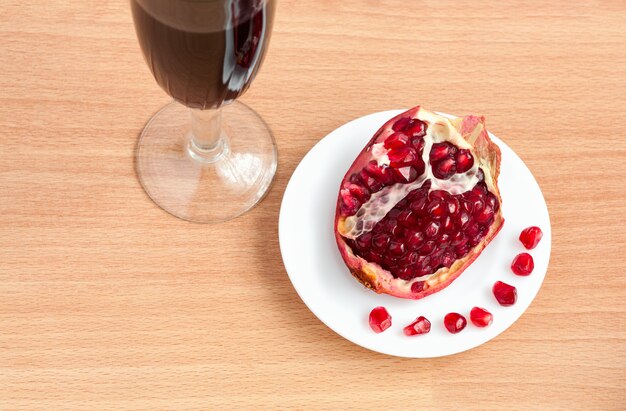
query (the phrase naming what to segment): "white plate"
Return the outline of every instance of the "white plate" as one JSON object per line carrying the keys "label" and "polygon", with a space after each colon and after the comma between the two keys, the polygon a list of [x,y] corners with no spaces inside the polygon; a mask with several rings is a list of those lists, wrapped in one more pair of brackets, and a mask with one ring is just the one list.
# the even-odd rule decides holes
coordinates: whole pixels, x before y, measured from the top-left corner
{"label": "white plate", "polygon": [[[315,145],[303,159],[293,174],[284,194],[279,217],[279,239],[282,256],[290,280],[303,301],[320,320],[337,333],[352,342],[368,349],[395,356],[422,358],[450,355],[476,347],[494,338],[514,323],[528,307],[538,292],[547,270],[551,245],[551,231],[547,206],[536,180],[521,159],[499,139],[490,135],[502,150],[502,161],[499,185],[503,201],[502,207],[505,220],[502,230],[468,269],[444,290],[417,301],[376,294],[362,286],[349,272],[341,257],[335,241],[333,227],[338,190],[343,177],[355,158],[379,127],[402,110],[392,110],[368,115],[348,123],[336,129]],[[525,250],[518,240],[519,234],[526,226],[538,225],[544,232],[543,238],[537,247],[529,252],[534,257],[535,269],[529,277],[520,277],[511,272],[510,265],[515,255]],[[516,286],[518,295],[517,303],[509,308],[498,305],[490,289],[497,279]],[[374,333],[367,324],[370,310],[379,305],[385,306],[392,316],[393,325],[381,334]],[[420,315],[427,317],[433,325],[429,334],[410,337],[403,335],[403,328]],[[495,316],[492,326],[481,329],[471,325],[469,313],[473,306],[484,307]],[[462,332],[452,335],[443,326],[443,317],[450,312],[458,312],[467,317],[468,325]]]}

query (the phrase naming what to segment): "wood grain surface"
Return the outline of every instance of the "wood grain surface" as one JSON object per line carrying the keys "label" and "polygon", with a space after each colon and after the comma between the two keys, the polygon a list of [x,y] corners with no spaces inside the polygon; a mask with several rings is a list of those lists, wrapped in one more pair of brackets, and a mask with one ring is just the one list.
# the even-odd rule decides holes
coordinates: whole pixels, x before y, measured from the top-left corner
{"label": "wood grain surface", "polygon": [[[622,410],[626,408],[626,187],[626,3],[617,0],[494,2],[488,1],[280,0],[270,51],[259,76],[242,100],[256,109],[274,131],[280,154],[278,176],[268,197],[246,216],[217,226],[190,224],[168,215],[149,200],[134,174],[133,153],[138,134],[149,117],[169,100],[153,80],[138,48],[127,1],[47,1],[3,0],[0,11],[0,410],[450,409],[541,409]],[[490,128],[523,158],[541,185],[549,207],[553,229],[552,257],[545,283],[529,310],[506,332],[483,346],[451,357],[428,360],[401,359],[370,352],[343,339],[322,324],[301,301],[289,282],[278,251],[277,224],[280,200],[291,173],[308,150],[329,132],[349,120],[376,111],[419,105],[455,114],[485,114]]]}

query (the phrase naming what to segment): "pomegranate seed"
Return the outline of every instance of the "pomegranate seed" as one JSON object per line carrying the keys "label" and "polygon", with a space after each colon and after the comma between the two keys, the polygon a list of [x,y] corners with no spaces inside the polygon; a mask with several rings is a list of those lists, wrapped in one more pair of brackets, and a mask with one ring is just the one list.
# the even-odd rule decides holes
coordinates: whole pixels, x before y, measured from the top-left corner
{"label": "pomegranate seed", "polygon": [[361,205],[361,203],[351,194],[349,190],[343,189],[340,192],[342,200],[342,210],[345,215],[353,215],[357,212]]}
{"label": "pomegranate seed", "polygon": [[367,170],[362,170],[360,173],[360,177],[364,185],[373,193],[380,191],[383,187],[381,183],[377,181],[374,177],[370,176],[366,171]]}
{"label": "pomegranate seed", "polygon": [[417,120],[411,124],[406,128],[404,132],[409,136],[412,137],[422,137],[426,134],[426,130],[425,123],[424,123],[419,120]]}
{"label": "pomegranate seed", "polygon": [[483,228],[484,227],[480,227],[478,228],[478,232],[472,239],[471,237],[469,243],[471,247],[472,247],[476,246],[479,242],[483,240],[487,233],[487,229]]}
{"label": "pomegranate seed", "polygon": [[403,259],[403,263],[404,263],[407,265],[415,265],[419,258],[419,254],[416,252],[414,251],[410,253]]}
{"label": "pomegranate seed", "polygon": [[370,251],[366,253],[365,252],[364,257],[367,259],[365,260],[379,264],[381,264],[383,260],[383,259],[382,255],[373,251]]}
{"label": "pomegranate seed", "polygon": [[393,219],[388,221],[387,228],[389,233],[394,237],[401,236],[404,230],[402,226],[395,220],[394,221]]}
{"label": "pomegranate seed", "polygon": [[372,241],[372,246],[378,251],[382,253],[386,251],[390,240],[388,236],[385,234],[381,233],[373,236]]}
{"label": "pomegranate seed", "polygon": [[426,227],[424,230],[426,237],[430,238],[434,238],[436,237],[438,233],[440,228],[440,224],[435,221],[431,221]]}
{"label": "pomegranate seed", "polygon": [[390,162],[390,166],[393,168],[398,168],[411,165],[417,158],[417,155],[414,149],[406,147],[403,148],[393,149],[387,152]]}
{"label": "pomegranate seed", "polygon": [[418,156],[417,158],[412,164],[416,171],[418,176],[422,175],[424,173],[425,169],[425,164],[421,157]]}
{"label": "pomegranate seed", "polygon": [[425,334],[429,332],[431,328],[431,322],[423,316],[420,316],[413,322],[404,328],[404,334],[408,336],[412,336]]}
{"label": "pomegranate seed", "polygon": [[455,260],[455,256],[454,255],[451,251],[448,250],[444,252],[444,253],[441,260],[441,264],[445,267],[448,268],[453,264]]}
{"label": "pomegranate seed", "polygon": [[369,322],[370,326],[374,332],[379,333],[384,331],[389,328],[392,324],[392,318],[384,306],[378,306],[373,309],[370,313],[369,318]]}
{"label": "pomegranate seed", "polygon": [[418,250],[421,255],[429,255],[434,250],[435,246],[435,245],[434,241],[426,241]]}
{"label": "pomegranate seed", "polygon": [[407,126],[408,126],[411,119],[407,117],[403,117],[394,123],[392,127],[393,131],[398,131],[402,130]]}
{"label": "pomegranate seed", "polygon": [[404,254],[405,252],[405,247],[403,243],[397,242],[392,240],[389,244],[389,252],[392,254],[396,256],[400,256]]}
{"label": "pomegranate seed", "polygon": [[435,271],[441,266],[441,262],[443,251],[444,250],[440,249],[431,254],[430,259],[430,266],[433,267],[433,271]]}
{"label": "pomegranate seed", "polygon": [[473,207],[471,202],[465,198],[460,200],[462,211],[467,211],[465,212],[470,213],[473,211]]}
{"label": "pomegranate seed", "polygon": [[453,232],[455,229],[455,225],[451,217],[450,216],[446,216],[443,221],[442,228],[443,226],[444,231],[449,232]]}
{"label": "pomegranate seed", "polygon": [[356,239],[356,243],[359,248],[362,249],[367,249],[371,243],[372,237],[372,233],[370,232],[371,233],[366,233],[360,236]]}
{"label": "pomegranate seed", "polygon": [[526,249],[534,249],[540,241],[543,235],[542,230],[538,227],[532,226],[523,230],[520,235],[519,239],[522,243]]}
{"label": "pomegranate seed", "polygon": [[447,202],[448,214],[452,216],[453,216],[457,215],[460,211],[460,203],[458,199],[454,197],[451,197]]}
{"label": "pomegranate seed", "polygon": [[494,216],[494,212],[492,207],[488,205],[486,205],[483,209],[474,215],[477,222],[482,224],[486,224],[490,225],[490,221],[493,220]]}
{"label": "pomegranate seed", "polygon": [[445,245],[449,243],[451,238],[449,234],[445,233],[441,234],[441,235],[438,240],[438,244],[441,245]]}
{"label": "pomegranate seed", "polygon": [[370,197],[370,193],[368,189],[359,184],[350,184],[348,188],[349,192],[355,197],[362,203],[365,203]]}
{"label": "pomegranate seed", "polygon": [[398,217],[398,221],[402,224],[407,227],[413,227],[417,225],[418,221],[418,217],[417,213],[414,212],[409,209],[406,209],[402,211]]}
{"label": "pomegranate seed", "polygon": [[413,293],[417,293],[423,291],[425,282],[423,281],[417,281],[411,285],[411,290]]}
{"label": "pomegranate seed", "polygon": [[413,211],[418,212],[423,211],[427,202],[428,201],[426,197],[422,197],[412,201],[409,207]]}
{"label": "pomegranate seed", "polygon": [[396,273],[397,277],[404,280],[409,280],[415,277],[415,275],[414,270],[410,267],[403,267],[405,268],[400,268]]}
{"label": "pomegranate seed", "polygon": [[493,293],[496,299],[500,305],[505,306],[511,306],[516,302],[517,296],[516,288],[515,287],[500,281],[495,281],[493,288]]}
{"label": "pomegranate seed", "polygon": [[384,166],[380,166],[380,171],[378,175],[374,176],[374,177],[380,184],[385,185],[389,185],[394,183],[394,178],[393,169],[387,165],[382,165]]}
{"label": "pomegranate seed", "polygon": [[493,212],[497,212],[499,208],[499,204],[496,198],[492,193],[488,193],[487,198],[486,202],[484,203],[488,205],[495,211]]}
{"label": "pomegranate seed", "polygon": [[393,149],[405,147],[408,144],[409,140],[408,136],[400,132],[396,132],[387,138],[384,143],[384,147],[388,149]]}
{"label": "pomegranate seed", "polygon": [[511,266],[512,271],[516,274],[522,276],[527,276],[532,273],[534,267],[534,263],[533,259],[531,255],[527,253],[519,253],[513,260]]}
{"label": "pomegranate seed", "polygon": [[473,166],[474,162],[473,156],[468,150],[464,149],[460,149],[456,155],[456,173],[464,173],[468,171]]}
{"label": "pomegranate seed", "polygon": [[474,188],[470,191],[476,196],[482,197],[485,196],[488,192],[485,185],[483,184],[478,184],[474,186]]}
{"label": "pomegranate seed", "polygon": [[439,218],[445,216],[447,207],[445,205],[442,201],[438,199],[433,199],[435,200],[430,201],[427,207],[427,211],[430,216],[434,218]]}
{"label": "pomegranate seed", "polygon": [[356,173],[352,174],[349,180],[349,182],[350,182],[354,184],[362,184],[359,173]]}
{"label": "pomegranate seed", "polygon": [[466,236],[462,233],[464,232],[458,231],[453,238],[452,243],[453,247],[459,247],[464,245],[468,242],[467,236]]}
{"label": "pomegranate seed", "polygon": [[416,277],[420,277],[426,275],[434,273],[430,265],[427,264],[423,266],[418,266],[416,269]]}
{"label": "pomegranate seed", "polygon": [[476,242],[478,237],[480,233],[480,227],[478,224],[474,223],[467,228],[466,233],[470,241]]}
{"label": "pomegranate seed", "polygon": [[406,198],[410,201],[414,201],[428,196],[428,190],[430,186],[430,180],[429,180],[424,183],[420,189],[417,189],[410,192]]}
{"label": "pomegranate seed", "polygon": [[405,183],[409,183],[415,181],[421,173],[418,174],[418,171],[414,167],[408,166],[410,167],[404,167],[397,169],[393,169],[393,174],[395,182]]}
{"label": "pomegranate seed", "polygon": [[390,270],[394,270],[394,272],[398,265],[395,257],[387,254],[383,256],[383,264]]}
{"label": "pomegranate seed", "polygon": [[490,312],[483,308],[477,307],[473,307],[470,313],[470,318],[472,323],[476,326],[482,328],[486,327],[492,324],[493,320],[493,316]]}
{"label": "pomegranate seed", "polygon": [[378,166],[377,161],[373,160],[366,165],[364,171],[367,176],[373,178],[381,185],[387,185],[393,183],[393,178],[392,169],[386,165]]}
{"label": "pomegranate seed", "polygon": [[424,236],[421,232],[417,231],[410,234],[407,240],[407,243],[410,249],[415,250],[419,248],[424,242]]}
{"label": "pomegranate seed", "polygon": [[469,215],[466,211],[462,211],[459,216],[457,220],[459,226],[461,230],[466,229],[470,220],[470,216]]}
{"label": "pomegranate seed", "polygon": [[420,157],[423,152],[423,149],[425,145],[424,139],[420,137],[416,138],[413,138],[411,142],[412,145],[417,151],[420,155]]}
{"label": "pomegranate seed", "polygon": [[470,198],[470,200],[472,207],[474,217],[475,217],[480,214],[480,213],[484,207],[484,203],[482,199],[483,198],[478,196],[474,196]]}
{"label": "pomegranate seed", "polygon": [[429,198],[432,200],[437,199],[442,201],[443,202],[447,201],[450,197],[449,193],[443,190],[435,190],[429,193]]}
{"label": "pomegranate seed", "polygon": [[470,247],[470,245],[468,244],[463,244],[465,245],[461,245],[454,248],[455,253],[457,256],[457,258],[461,258],[468,254]]}
{"label": "pomegranate seed", "polygon": [[440,179],[448,179],[456,173],[456,166],[454,160],[450,158],[447,158],[437,163],[433,167],[433,172],[434,176]]}
{"label": "pomegranate seed", "polygon": [[450,333],[455,334],[460,332],[466,327],[467,323],[465,317],[458,313],[453,312],[446,315],[444,319],[444,324],[446,328]]}
{"label": "pomegranate seed", "polygon": [[431,257],[430,257],[427,255],[419,255],[417,261],[416,260],[416,265],[420,267],[424,267],[431,264],[430,263]]}
{"label": "pomegranate seed", "polygon": [[447,143],[436,143],[432,145],[431,150],[429,154],[430,162],[433,163],[447,157],[451,154],[451,150],[452,146]]}

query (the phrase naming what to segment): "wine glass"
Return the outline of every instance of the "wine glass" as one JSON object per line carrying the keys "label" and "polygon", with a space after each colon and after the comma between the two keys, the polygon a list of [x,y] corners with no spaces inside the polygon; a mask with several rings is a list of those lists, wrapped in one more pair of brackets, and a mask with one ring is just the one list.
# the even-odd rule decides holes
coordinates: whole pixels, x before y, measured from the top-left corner
{"label": "wine glass", "polygon": [[142,131],[136,150],[136,168],[141,184],[152,200],[169,213],[184,220],[207,223],[225,221],[244,213],[260,201],[269,189],[277,167],[277,152],[271,132],[257,112],[235,99],[245,92],[259,70],[269,43],[275,11],[275,0],[130,0],[137,37],[145,59],[156,81],[175,101],[165,106],[150,119]]}

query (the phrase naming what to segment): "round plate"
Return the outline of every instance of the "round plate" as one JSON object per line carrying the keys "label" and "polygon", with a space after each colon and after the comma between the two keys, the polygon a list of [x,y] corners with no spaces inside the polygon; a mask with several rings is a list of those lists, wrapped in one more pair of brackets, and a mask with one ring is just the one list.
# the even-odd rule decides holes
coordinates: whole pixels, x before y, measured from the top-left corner
{"label": "round plate", "polygon": [[[392,110],[368,115],[348,123],[336,129],[315,145],[303,159],[293,174],[284,194],[279,217],[279,238],[282,257],[291,282],[303,301],[320,320],[337,333],[352,342],[373,351],[403,357],[426,358],[455,354],[480,345],[492,339],[512,325],[528,307],[538,292],[547,270],[551,245],[551,231],[547,206],[536,180],[523,162],[511,149],[495,136],[489,135],[502,151],[502,162],[499,186],[503,200],[502,206],[505,222],[500,232],[470,267],[445,289],[420,300],[409,300],[376,293],[365,288],[351,275],[338,250],[333,232],[336,203],[341,180],[353,161],[380,126],[404,110]],[[545,234],[538,246],[530,252],[535,262],[534,272],[528,277],[515,276],[510,269],[511,260],[519,253],[525,251],[518,239],[521,230],[532,225],[539,226]],[[385,306],[393,318],[393,326],[378,335],[369,328],[368,319],[370,311],[378,305]],[[494,282],[499,280],[517,287],[518,300],[513,306],[503,307],[498,304],[491,291]],[[421,314],[432,322],[430,334],[408,337],[403,334],[403,328]],[[474,305],[485,308],[494,315],[493,324],[486,328],[477,328],[469,321],[469,312]],[[467,318],[468,326],[456,335],[448,333],[443,324],[443,317],[450,312],[459,312]]]}

